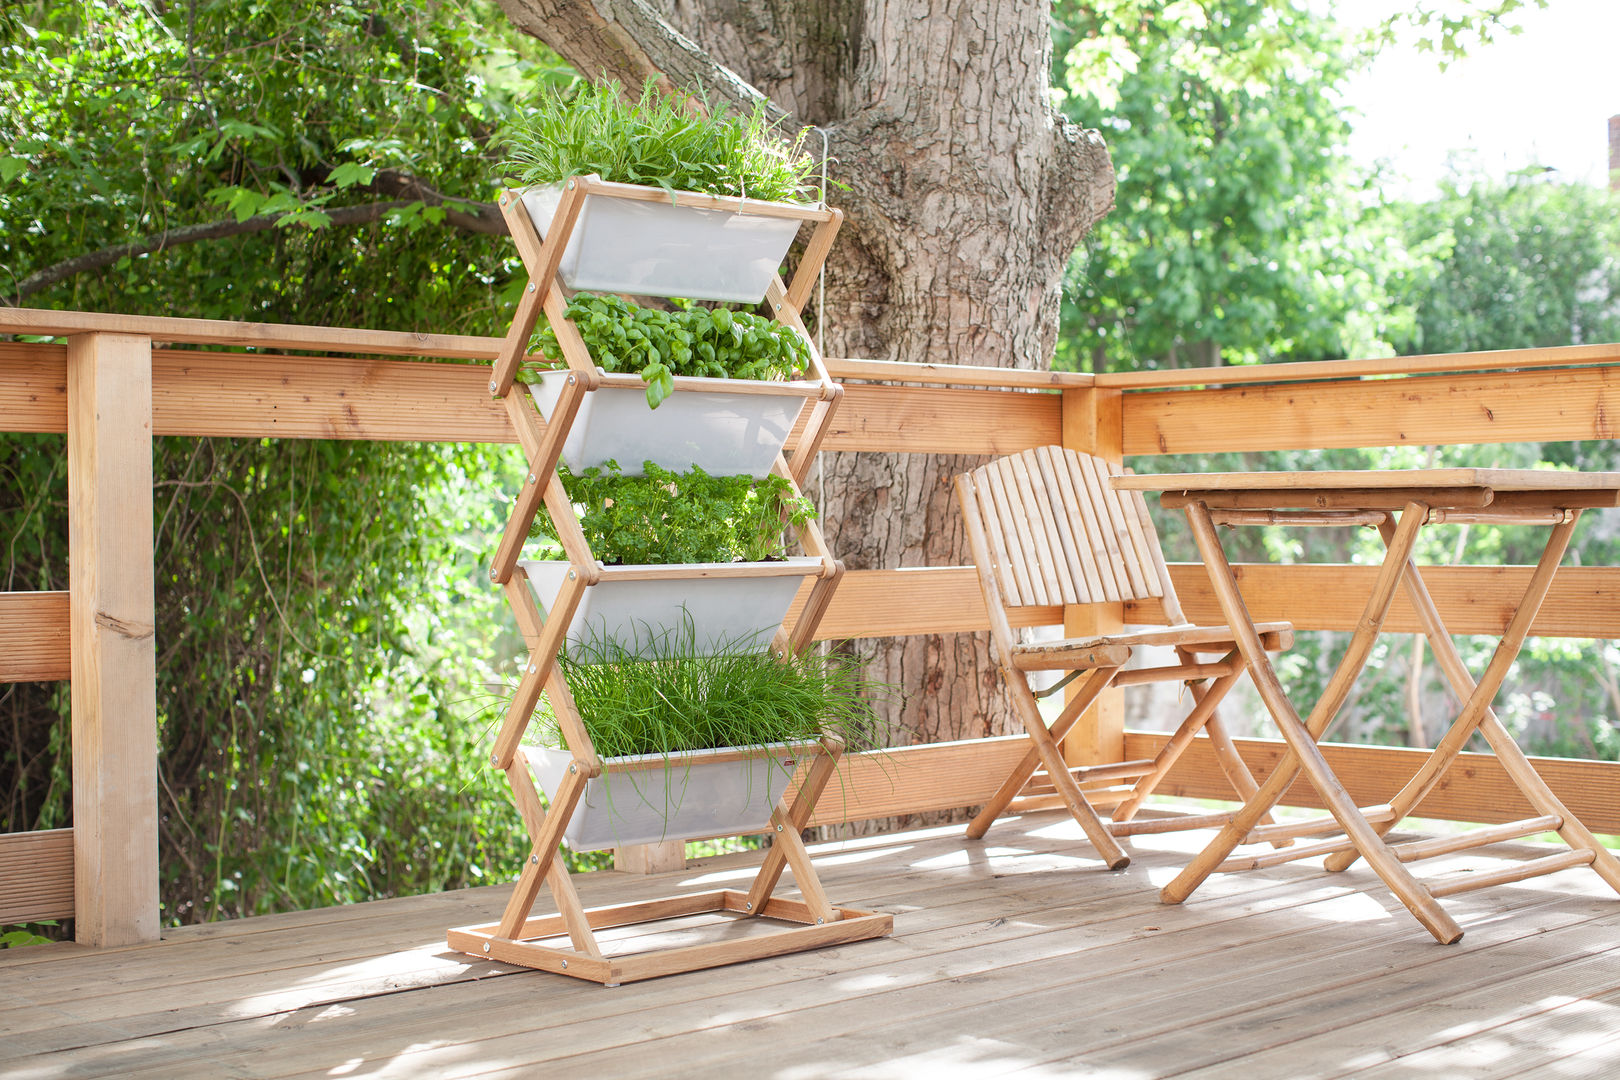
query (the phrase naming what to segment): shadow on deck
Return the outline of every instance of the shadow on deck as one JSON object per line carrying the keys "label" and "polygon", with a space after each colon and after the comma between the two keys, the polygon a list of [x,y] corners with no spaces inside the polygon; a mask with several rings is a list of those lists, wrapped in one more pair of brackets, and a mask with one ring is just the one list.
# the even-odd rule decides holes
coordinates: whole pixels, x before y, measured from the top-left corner
{"label": "shadow on deck", "polygon": [[[1438,946],[1363,866],[1335,876],[1306,864],[1214,878],[1183,907],[1161,906],[1156,893],[1208,833],[1138,838],[1131,867],[1116,875],[1101,868],[1068,817],[1044,813],[1000,822],[983,842],[965,842],[959,827],[866,838],[812,848],[831,899],[895,914],[894,937],[614,988],[472,959],[445,948],[445,928],[498,918],[509,890],[504,886],[177,929],[156,945],[97,952],[66,944],[0,953],[0,1076],[20,1080],[66,1077],[369,1077],[528,1076],[554,1071],[597,1077],[737,1076],[902,1078],[1098,1076],[1128,1080],[1156,1077],[1594,1077],[1620,1074],[1620,900],[1590,871],[1572,871],[1448,900],[1467,935],[1457,946]],[[685,872],[646,878],[606,872],[579,879],[587,906],[747,883],[757,852],[695,862]],[[1448,858],[1435,872],[1534,857],[1546,849],[1518,843]],[[679,922],[662,928],[660,945],[703,931]]]}

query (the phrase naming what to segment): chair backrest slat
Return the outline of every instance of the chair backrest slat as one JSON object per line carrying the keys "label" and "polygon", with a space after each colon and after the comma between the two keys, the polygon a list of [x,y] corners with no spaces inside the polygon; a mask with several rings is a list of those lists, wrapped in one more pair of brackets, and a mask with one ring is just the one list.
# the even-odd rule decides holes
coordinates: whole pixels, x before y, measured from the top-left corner
{"label": "chair backrest slat", "polygon": [[1028,544],[1024,542],[1018,531],[1017,524],[1022,515],[1021,510],[1011,502],[999,469],[993,461],[985,470],[980,488],[986,507],[986,518],[993,518],[1004,543],[1009,570],[1015,583],[1015,590],[1009,590],[1009,596],[1016,594],[1021,598],[1017,606],[1021,606],[1046,603],[1035,587],[1027,566]]}
{"label": "chair backrest slat", "polygon": [[1076,538],[1071,517],[1074,512],[1072,490],[1066,493],[1058,478],[1059,471],[1054,462],[1051,446],[1043,446],[1027,452],[1032,456],[1040,482],[1048,496],[1042,503],[1050,512],[1050,518],[1061,556],[1060,566],[1066,569],[1066,579],[1073,591],[1074,599],[1065,602],[1080,604],[1092,602],[1092,597],[1100,591],[1100,584],[1087,581],[1086,568],[1080,557],[1080,545]]}
{"label": "chair backrest slat", "polygon": [[1115,492],[1108,479],[1121,471],[1098,458],[1059,447],[1040,447],[993,461],[959,478],[970,490],[977,508],[975,527],[980,528],[996,565],[986,569],[995,575],[1005,607],[1115,602],[1160,598],[1168,617],[1180,622],[1180,609],[1169,582],[1157,536],[1140,493]]}

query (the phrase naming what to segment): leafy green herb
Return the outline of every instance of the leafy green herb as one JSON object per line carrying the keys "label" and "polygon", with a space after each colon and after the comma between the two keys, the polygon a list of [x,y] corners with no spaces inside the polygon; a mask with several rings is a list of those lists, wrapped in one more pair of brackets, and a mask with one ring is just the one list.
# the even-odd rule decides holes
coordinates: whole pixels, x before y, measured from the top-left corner
{"label": "leafy green herb", "polygon": [[[810,501],[794,494],[788,480],[774,474],[758,479],[746,475],[713,477],[698,468],[679,474],[645,461],[643,476],[624,476],[616,462],[609,461],[605,468],[591,467],[578,476],[559,466],[564,487],[580,516],[580,524],[596,557],[606,564],[669,564],[707,562],[761,561],[785,554],[784,524],[800,528],[817,515]],[[543,507],[530,530],[531,537],[556,537],[555,525]]]}
{"label": "leafy green herb", "polygon": [[665,96],[649,77],[636,101],[628,98],[617,82],[581,82],[568,90],[543,90],[532,108],[504,125],[498,137],[509,157],[500,167],[516,184],[550,184],[593,172],[610,181],[657,186],[669,191],[686,191],[778,201],[799,199],[816,165],[803,149],[803,132],[789,142],[769,118],[763,101],[745,116],[723,108],[699,113],[688,106],[705,103],[701,93],[681,92]]}
{"label": "leafy green herb", "polygon": [[[860,678],[856,662],[841,654],[822,655],[812,650],[778,659],[768,652],[753,650],[699,656],[694,628],[689,620],[636,649],[643,659],[625,661],[618,646],[604,642],[570,646],[557,659],[597,753],[602,757],[669,753],[725,746],[758,746],[776,742],[812,742],[824,732],[841,737],[850,751],[880,747],[878,722],[866,695],[883,688]],[[549,704],[535,717],[543,739],[552,745],[564,745]]]}
{"label": "leafy green herb", "polygon": [[[792,327],[746,312],[689,305],[671,311],[642,307],[618,297],[581,293],[570,299],[565,312],[578,329],[593,359],[604,371],[636,373],[646,380],[648,407],[655,408],[672,393],[674,375],[783,381],[811,366],[807,341]],[[565,363],[554,329],[548,325],[537,335],[539,352],[552,364]]]}

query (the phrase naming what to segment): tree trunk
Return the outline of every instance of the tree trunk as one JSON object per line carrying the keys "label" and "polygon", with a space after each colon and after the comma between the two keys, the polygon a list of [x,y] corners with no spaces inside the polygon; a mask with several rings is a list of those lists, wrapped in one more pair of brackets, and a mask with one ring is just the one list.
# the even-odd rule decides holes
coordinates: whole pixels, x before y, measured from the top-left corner
{"label": "tree trunk", "polygon": [[[539,37],[581,71],[638,83],[648,74],[667,74],[673,85],[700,79],[719,95],[746,102],[751,86],[789,113],[789,124],[817,125],[827,136],[834,178],[849,188],[829,193],[847,216],[827,270],[826,352],[833,356],[1047,368],[1055,348],[1063,269],[1082,236],[1112,205],[1113,170],[1099,135],[1070,126],[1049,106],[1049,6],[1020,0],[974,0],[943,9],[914,0],[666,0],[657,8],[641,0],[500,0],[514,24]],[[969,561],[949,482],[976,458],[839,453],[824,456],[825,494],[814,490],[834,553],[852,569],[961,564]],[[984,635],[933,635],[857,643],[869,676],[902,689],[888,715],[895,743],[965,738],[1004,730],[1007,711]]]}

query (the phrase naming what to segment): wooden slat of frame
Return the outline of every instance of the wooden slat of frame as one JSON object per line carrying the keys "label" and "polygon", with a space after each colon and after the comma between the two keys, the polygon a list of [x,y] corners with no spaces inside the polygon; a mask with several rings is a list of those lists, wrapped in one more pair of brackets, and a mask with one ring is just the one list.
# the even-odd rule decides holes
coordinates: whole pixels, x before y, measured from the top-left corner
{"label": "wooden slat of frame", "polygon": [[[306,358],[264,354],[209,353],[160,350],[154,353],[154,428],[156,434],[504,443],[514,441],[509,422],[487,390],[488,369],[473,365],[410,361],[376,361],[342,357]],[[1061,440],[1061,395],[916,387],[849,386],[822,448],[836,450],[985,454],[1008,453]],[[60,433],[66,431],[65,348],[56,345],[0,343],[0,431]],[[790,451],[797,445],[797,428],[787,444]]]}
{"label": "wooden slat of frame", "polygon": [[[1006,391],[848,384],[823,446],[823,450],[1001,455],[1062,441],[1062,395]],[[797,428],[787,442],[790,450],[797,445],[799,432]]]}
{"label": "wooden slat of frame", "polygon": [[74,878],[72,828],[0,835],[0,925],[72,917],[74,913]]}
{"label": "wooden slat of frame", "polygon": [[[1493,755],[1468,753],[1461,755],[1441,783],[1418,807],[1418,816],[1483,823],[1500,823],[1530,816],[1529,806]],[[1556,758],[1531,758],[1532,764],[1565,805],[1594,832],[1620,833],[1620,804],[1613,796],[1620,783],[1620,763]],[[1387,801],[1418,768],[1429,752],[1415,749],[1323,743],[1324,756],[1359,806],[1370,806]],[[1231,790],[1206,740],[1196,740],[1159,785],[1156,794],[1229,799]],[[1280,740],[1240,739],[1236,741],[1243,759],[1257,776],[1269,775],[1287,747]],[[1152,757],[1168,737],[1165,733],[1127,731],[1126,757]],[[1281,800],[1285,805],[1322,808],[1314,790],[1301,777]]]}
{"label": "wooden slat of frame", "polygon": [[[1253,616],[1260,621],[1288,619],[1300,630],[1351,630],[1359,618],[1377,568],[1368,566],[1240,564],[1234,567],[1242,593]],[[1501,634],[1524,591],[1533,568],[1526,566],[1423,567],[1424,579],[1451,631],[1458,634]],[[1568,567],[1560,569],[1530,631],[1534,636],[1620,638],[1620,567]],[[1169,571],[1188,620],[1205,624],[1222,620],[1202,564],[1173,564]],[[1415,613],[1402,593],[1397,595],[1385,628],[1386,632],[1413,633],[1422,631]],[[1134,619],[1135,604],[1127,606],[1127,620]]]}
{"label": "wooden slat of frame", "polygon": [[818,803],[809,824],[817,825],[977,805],[991,797],[1028,748],[1028,739],[1022,735],[932,744],[844,756]]}
{"label": "wooden slat of frame", "polygon": [[[868,637],[987,631],[989,624],[976,571],[972,566],[911,568],[846,572],[815,635],[818,640],[839,640]],[[1006,609],[1013,627],[1062,624],[1063,608],[1056,606],[1030,606]],[[801,588],[788,617],[790,625],[805,602],[810,583]]]}
{"label": "wooden slat of frame", "polygon": [[[488,368],[463,364],[167,351],[153,353],[153,433],[162,435],[482,442],[499,443],[515,441],[506,415],[488,392]],[[66,349],[56,345],[0,345],[0,430],[59,433],[66,432]]]}
{"label": "wooden slat of frame", "polygon": [[0,593],[0,682],[53,681],[68,679],[70,671],[69,593],[65,591]]}
{"label": "wooden slat of frame", "polygon": [[1088,388],[1093,385],[1095,377],[1088,373],[1044,371],[964,365],[916,363],[846,358],[827,358],[825,362],[830,373],[839,380],[867,380],[885,383],[910,383],[963,386],[982,386],[999,388],[1066,389]]}
{"label": "wooden slat of frame", "polygon": [[1592,345],[1333,361],[1282,363],[1235,367],[1107,373],[1093,377],[1097,386],[1118,389],[1142,389],[1376,377],[1433,372],[1482,371],[1555,366],[1620,363],[1620,344],[1596,344]]}
{"label": "wooden slat of frame", "polygon": [[1483,375],[1440,375],[1404,379],[1128,394],[1123,397],[1125,455],[1249,451],[1280,449],[1612,439],[1620,432],[1614,404],[1620,394],[1620,369],[1596,368],[1571,370],[1533,370]]}
{"label": "wooden slat of frame", "polygon": [[297,325],[0,307],[0,334],[25,334],[62,337],[87,332],[106,332],[147,336],[158,342],[181,342],[219,347],[246,347],[464,359],[493,360],[499,347],[501,338]]}

